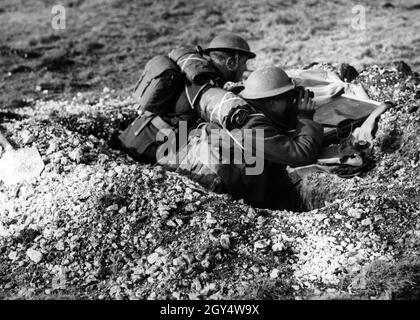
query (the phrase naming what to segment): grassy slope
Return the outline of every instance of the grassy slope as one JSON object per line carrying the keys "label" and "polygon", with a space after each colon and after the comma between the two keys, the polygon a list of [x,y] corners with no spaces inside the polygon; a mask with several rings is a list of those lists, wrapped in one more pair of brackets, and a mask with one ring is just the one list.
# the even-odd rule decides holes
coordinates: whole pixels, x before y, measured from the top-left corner
{"label": "grassy slope", "polygon": [[[171,1],[167,0],[122,2],[116,1],[62,1],[67,11],[66,30],[51,29],[51,9],[56,1],[15,1],[7,0],[2,2],[0,14],[0,45],[39,53],[40,57],[25,59],[2,48],[0,64],[0,103],[9,103],[14,99],[43,96],[35,90],[36,86],[49,89],[48,95],[90,90],[95,93],[104,86],[126,90],[132,86],[145,62],[155,54],[166,53],[175,46],[183,44],[192,45],[204,45],[215,35],[226,30],[239,33],[249,40],[254,51],[259,54],[253,66],[275,63],[288,68],[301,66],[317,61],[336,63],[347,62],[360,68],[364,64],[380,63],[389,65],[395,60],[403,59],[418,70],[420,61],[415,49],[419,46],[420,37],[416,31],[420,26],[417,18],[419,10],[412,7],[417,1],[394,1],[394,8],[382,8],[383,1],[360,1],[366,8],[366,29],[362,31],[351,30],[352,9],[354,4],[347,1],[259,1],[255,0],[241,1]],[[62,70],[48,71],[50,58],[64,57],[76,63]],[[31,71],[22,72],[19,66],[29,67]]]}

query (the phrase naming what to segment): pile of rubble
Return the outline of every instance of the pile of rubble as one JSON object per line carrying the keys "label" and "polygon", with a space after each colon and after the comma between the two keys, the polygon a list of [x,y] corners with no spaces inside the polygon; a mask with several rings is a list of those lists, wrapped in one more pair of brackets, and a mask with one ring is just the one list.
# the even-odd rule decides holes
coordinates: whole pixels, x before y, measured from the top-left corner
{"label": "pile of rubble", "polygon": [[[122,152],[113,148],[113,139],[136,115],[131,99],[117,100],[106,95],[95,103],[87,103],[80,94],[71,101],[37,101],[34,106],[13,110],[19,117],[4,118],[2,125],[10,139],[20,146],[37,146],[47,167],[37,180],[13,186],[6,186],[0,182],[0,298],[191,299],[225,299],[230,298],[273,299],[295,299],[343,297],[356,298],[391,298],[402,291],[409,292],[417,285],[409,280],[392,292],[385,276],[379,284],[370,279],[372,264],[381,263],[385,268],[393,268],[399,261],[419,256],[420,230],[419,190],[420,186],[419,161],[420,139],[419,83],[415,73],[405,74],[399,70],[385,70],[375,66],[364,71],[354,80],[363,84],[372,99],[396,101],[396,105],[382,116],[375,144],[376,166],[362,177],[343,179],[333,175],[317,173],[310,177],[314,195],[322,199],[323,207],[303,213],[257,209],[224,195],[212,194],[185,177],[169,172],[158,166],[143,165],[135,162]],[[418,272],[407,277],[420,277]]]}

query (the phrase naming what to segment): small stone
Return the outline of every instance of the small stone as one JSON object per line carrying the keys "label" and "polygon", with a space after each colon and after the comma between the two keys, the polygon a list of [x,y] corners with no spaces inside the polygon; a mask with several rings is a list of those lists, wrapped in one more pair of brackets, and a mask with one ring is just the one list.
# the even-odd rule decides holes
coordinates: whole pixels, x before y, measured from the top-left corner
{"label": "small stone", "polygon": [[46,150],[46,154],[49,155],[56,151],[58,146],[57,145],[55,142],[50,142],[48,149]]}
{"label": "small stone", "polygon": [[229,249],[230,247],[230,240],[229,235],[226,234],[222,234],[220,237],[220,242],[221,246],[225,249]]}
{"label": "small stone", "polygon": [[153,253],[151,254],[147,257],[147,261],[151,264],[152,264],[156,263],[159,258],[159,255],[157,253]]}
{"label": "small stone", "polygon": [[384,219],[384,217],[383,216],[379,214],[375,214],[374,217],[375,221],[379,221]]}
{"label": "small stone", "polygon": [[284,245],[281,243],[276,243],[272,246],[272,250],[275,252],[279,252],[283,250],[284,249]]}
{"label": "small stone", "polygon": [[177,228],[177,223],[176,225],[175,221],[171,220],[168,220],[166,223],[167,226],[175,228],[176,226]]}
{"label": "small stone", "polygon": [[326,217],[327,219],[327,215],[322,213],[318,214],[314,214],[314,218],[318,221],[321,221],[325,219]]}
{"label": "small stone", "polygon": [[34,135],[32,134],[28,130],[24,130],[21,132],[22,142],[25,146],[26,145],[31,143],[35,141],[36,139]]}
{"label": "small stone", "polygon": [[64,242],[61,240],[60,240],[55,244],[55,248],[59,251],[63,251],[65,249]]}
{"label": "small stone", "polygon": [[270,279],[271,278],[273,279],[278,278],[280,272],[281,271],[276,268],[275,268],[271,271],[270,275]]}
{"label": "small stone", "polygon": [[254,243],[254,248],[258,250],[258,249],[262,249],[266,248],[269,244],[270,243],[266,240],[259,240]]}
{"label": "small stone", "polygon": [[11,251],[8,256],[9,259],[13,261],[17,260],[18,258],[17,252],[15,251]]}
{"label": "small stone", "polygon": [[217,286],[216,287],[216,283],[208,283],[210,284],[206,284],[204,288],[202,289],[200,293],[204,295],[208,295],[211,292],[215,291]]}
{"label": "small stone", "polygon": [[0,237],[8,237],[9,235],[9,231],[0,224]]}
{"label": "small stone", "polygon": [[202,263],[200,263],[203,268],[206,269],[210,268],[211,264],[208,258],[205,259],[200,262]]}
{"label": "small stone", "polygon": [[189,296],[189,300],[198,300],[199,294],[197,293],[189,293],[188,296]]}
{"label": "small stone", "polygon": [[186,212],[194,212],[196,210],[194,206],[190,203],[186,205],[184,209]]}
{"label": "small stone", "polygon": [[114,204],[106,208],[106,211],[118,211],[119,208],[117,204]]}
{"label": "small stone", "polygon": [[358,260],[354,257],[350,257],[347,259],[347,263],[350,265],[352,265],[356,263],[357,261]]}
{"label": "small stone", "polygon": [[39,263],[42,259],[43,257],[42,253],[36,250],[30,248],[26,251],[26,255],[35,263]]}
{"label": "small stone", "polygon": [[121,208],[118,212],[118,213],[123,214],[127,213],[127,207],[125,206]]}
{"label": "small stone", "polygon": [[81,148],[75,148],[75,149],[71,151],[68,155],[70,159],[78,163],[80,163],[81,159],[83,155],[83,152]]}
{"label": "small stone", "polygon": [[363,210],[360,209],[350,208],[347,212],[348,215],[354,218],[359,219],[362,217]]}
{"label": "small stone", "polygon": [[90,174],[88,170],[86,168],[82,168],[84,169],[81,169],[78,175],[78,177],[80,181],[84,181],[88,179]]}
{"label": "small stone", "polygon": [[207,219],[206,217],[206,223],[209,224],[216,224],[217,222],[217,220],[212,217],[208,217]]}
{"label": "small stone", "polygon": [[362,220],[361,224],[364,226],[367,226],[372,224],[372,220],[369,218],[365,218],[367,219]]}

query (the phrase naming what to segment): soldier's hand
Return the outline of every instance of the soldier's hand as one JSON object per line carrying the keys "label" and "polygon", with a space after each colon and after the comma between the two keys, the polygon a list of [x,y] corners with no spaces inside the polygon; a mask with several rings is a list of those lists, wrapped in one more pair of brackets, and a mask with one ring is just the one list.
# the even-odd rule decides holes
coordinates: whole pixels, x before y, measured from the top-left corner
{"label": "soldier's hand", "polygon": [[299,112],[308,113],[313,113],[315,110],[315,103],[309,95],[309,94],[308,90],[303,90],[299,92],[298,101],[298,110]]}

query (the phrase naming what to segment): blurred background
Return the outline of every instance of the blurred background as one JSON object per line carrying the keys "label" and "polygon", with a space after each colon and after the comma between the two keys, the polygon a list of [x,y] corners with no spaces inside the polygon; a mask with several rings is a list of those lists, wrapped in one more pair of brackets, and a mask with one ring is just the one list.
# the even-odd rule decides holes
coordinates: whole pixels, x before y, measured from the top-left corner
{"label": "blurred background", "polygon": [[[154,55],[168,53],[174,46],[205,45],[219,32],[228,31],[238,33],[249,40],[252,50],[258,54],[251,67],[274,64],[287,68],[300,68],[313,62],[326,62],[335,65],[345,62],[351,64],[359,70],[370,63],[391,66],[395,60],[404,60],[415,72],[420,70],[419,48],[420,44],[420,1],[350,1],[340,0],[330,1],[312,0],[308,1],[220,0],[210,1],[188,0],[130,1],[68,0],[62,1],[0,0],[0,103],[2,107],[18,107],[29,103],[31,99],[56,97],[81,92],[91,93],[93,99],[97,99],[105,87],[113,89],[120,95],[128,95],[145,63]],[[62,5],[65,10],[65,29],[56,29],[52,27],[53,18],[58,16],[51,11],[56,4]]]}

